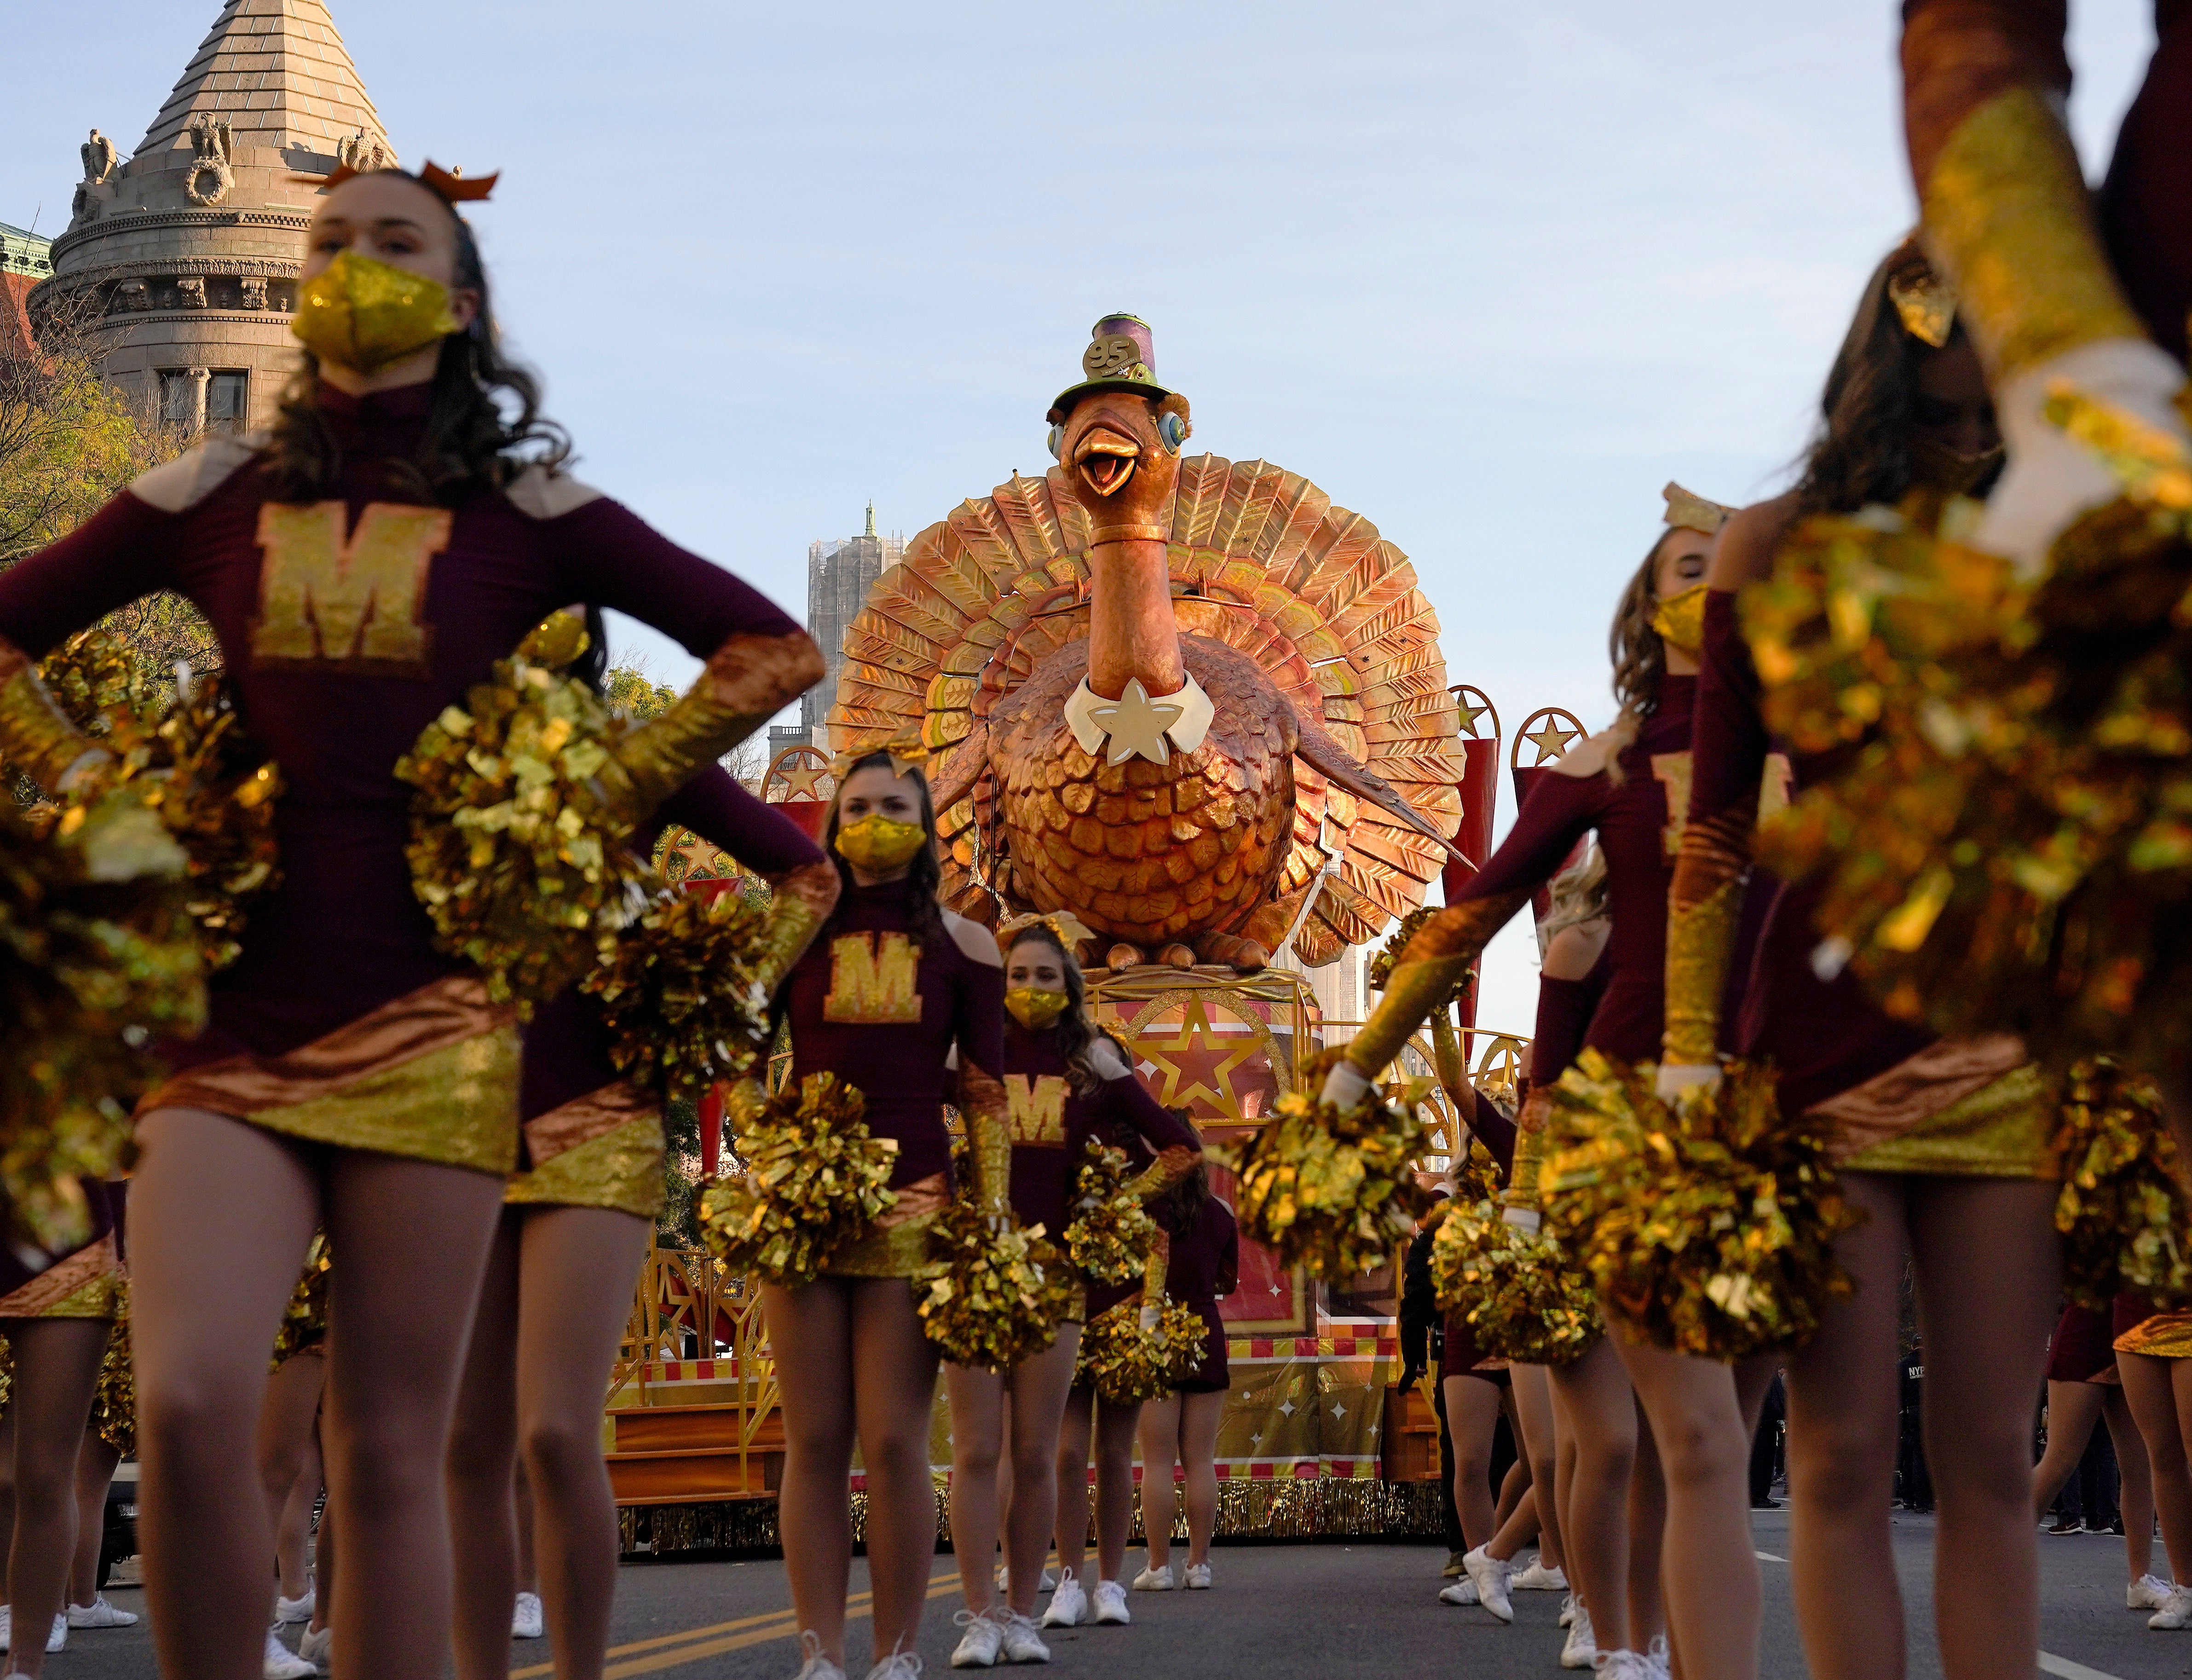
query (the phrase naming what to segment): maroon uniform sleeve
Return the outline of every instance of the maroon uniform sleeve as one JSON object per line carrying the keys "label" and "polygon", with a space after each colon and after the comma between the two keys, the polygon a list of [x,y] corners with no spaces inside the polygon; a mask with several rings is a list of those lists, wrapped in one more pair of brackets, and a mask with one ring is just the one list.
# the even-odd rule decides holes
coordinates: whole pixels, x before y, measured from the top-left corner
{"label": "maroon uniform sleeve", "polygon": [[1497,1163],[1504,1177],[1511,1176],[1517,1132],[1515,1122],[1507,1117],[1493,1100],[1481,1091],[1475,1091],[1474,1112],[1468,1122],[1471,1133],[1484,1144]]}
{"label": "maroon uniform sleeve", "polygon": [[1170,1149],[1193,1149],[1194,1139],[1187,1126],[1156,1101],[1137,1072],[1130,1069],[1127,1074],[1105,1083],[1101,1090],[1105,1118],[1134,1129],[1159,1157]]}
{"label": "maroon uniform sleeve", "polygon": [[1564,774],[1556,770],[1536,778],[1511,831],[1482,869],[1470,880],[1456,903],[1503,897],[1519,891],[1527,896],[1556,875],[1578,841],[1596,826],[1617,788],[1604,772],[1588,776]]}
{"label": "maroon uniform sleeve", "polygon": [[542,539],[546,557],[557,566],[569,596],[624,613],[675,638],[693,654],[706,660],[734,635],[780,637],[800,633],[802,627],[773,603],[728,571],[669,540],[620,504],[603,496],[542,523]]}
{"label": "maroon uniform sleeve", "polygon": [[31,660],[38,659],[69,636],[142,596],[171,587],[171,564],[179,546],[182,517],[160,511],[125,490],[71,534],[0,573],[0,637]]}
{"label": "maroon uniform sleeve", "polygon": [[773,879],[825,860],[818,844],[779,811],[754,796],[718,765],[699,773],[667,798],[658,813],[662,821],[684,826],[764,878]]}
{"label": "maroon uniform sleeve", "polygon": [[970,1065],[995,1079],[1001,1077],[1003,1066],[1003,1002],[1006,986],[1002,968],[968,959],[962,962],[954,1029],[962,1070]]}
{"label": "maroon uniform sleeve", "polygon": [[1212,1205],[1218,1207],[1224,1216],[1224,1233],[1220,1244],[1216,1294],[1222,1298],[1235,1294],[1239,1283],[1239,1231],[1237,1220],[1230,1211],[1213,1200]]}

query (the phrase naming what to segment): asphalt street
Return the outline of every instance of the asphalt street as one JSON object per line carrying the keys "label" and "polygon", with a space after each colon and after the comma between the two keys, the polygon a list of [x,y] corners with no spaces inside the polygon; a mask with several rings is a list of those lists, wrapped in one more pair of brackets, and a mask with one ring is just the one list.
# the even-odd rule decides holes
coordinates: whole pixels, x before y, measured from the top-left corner
{"label": "asphalt street", "polygon": [[[1225,1546],[1213,1552],[1215,1585],[1210,1592],[1130,1595],[1134,1626],[1049,1631],[1053,1672],[1131,1680],[1296,1680],[1337,1675],[1552,1678],[1560,1641],[1557,1593],[1516,1593],[1517,1622],[1503,1627],[1481,1610],[1449,1609],[1436,1602],[1443,1552],[1419,1546]],[[800,1666],[782,1563],[638,1561],[623,1568],[607,1680],[790,1680]],[[2069,1680],[2157,1680],[2192,1674],[2192,1633],[2156,1634],[2123,1607],[2123,1543],[2109,1536],[2042,1537],[2044,1672]],[[1790,1597],[1785,1512],[1755,1514],[1766,1607],[1761,1675],[1767,1680],[1795,1680],[1808,1674],[1796,1640]],[[1909,1636],[1911,1680],[1941,1676],[1931,1630],[1931,1517],[1898,1514],[1894,1532]],[[47,1660],[50,1680],[150,1680],[156,1670],[143,1624],[131,1630],[75,1634],[66,1652]],[[920,1648],[932,1677],[947,1673],[958,1598],[953,1559],[939,1555]],[[548,1680],[545,1643],[513,1643],[512,1680]],[[850,1628],[853,1661],[865,1656],[869,1626],[863,1617]],[[123,1586],[109,1595],[121,1607],[142,1610],[142,1591]],[[865,1610],[865,1566],[855,1560],[855,1615]],[[1877,1614],[1876,1608],[1852,1603],[1850,1615]]]}

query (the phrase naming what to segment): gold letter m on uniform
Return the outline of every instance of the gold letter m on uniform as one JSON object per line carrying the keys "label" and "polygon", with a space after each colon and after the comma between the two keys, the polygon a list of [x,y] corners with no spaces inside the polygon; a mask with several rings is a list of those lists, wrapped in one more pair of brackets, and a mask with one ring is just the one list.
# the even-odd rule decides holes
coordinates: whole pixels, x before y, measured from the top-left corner
{"label": "gold letter m on uniform", "polygon": [[257,535],[263,553],[260,611],[251,627],[253,661],[258,666],[297,665],[395,675],[425,674],[431,631],[420,623],[431,561],[448,543],[453,516],[445,509],[375,503],[364,507],[354,532],[345,534],[346,506],[340,501],[326,501],[307,506],[268,504],[261,508]]}

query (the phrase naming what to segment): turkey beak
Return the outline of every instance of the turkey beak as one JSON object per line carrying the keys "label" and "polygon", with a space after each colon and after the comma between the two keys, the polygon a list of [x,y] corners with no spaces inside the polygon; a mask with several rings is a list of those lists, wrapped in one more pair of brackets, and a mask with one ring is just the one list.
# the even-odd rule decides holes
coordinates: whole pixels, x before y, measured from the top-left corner
{"label": "turkey beak", "polygon": [[1123,433],[1102,424],[1093,426],[1083,435],[1074,449],[1074,465],[1085,485],[1099,497],[1109,497],[1123,489],[1131,478],[1142,450],[1136,443]]}

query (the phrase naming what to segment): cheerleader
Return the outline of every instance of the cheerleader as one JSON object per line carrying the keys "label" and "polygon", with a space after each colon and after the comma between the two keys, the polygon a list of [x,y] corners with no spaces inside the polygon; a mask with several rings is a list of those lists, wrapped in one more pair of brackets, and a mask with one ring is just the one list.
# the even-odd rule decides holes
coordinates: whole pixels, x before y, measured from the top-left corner
{"label": "cheerleader", "polygon": [[1190,1591],[1213,1586],[1208,1556],[1219,1497],[1214,1464],[1219,1426],[1230,1383],[1226,1339],[1218,1303],[1239,1287],[1239,1233],[1233,1210],[1212,1193],[1200,1134],[1187,1122],[1194,1149],[1187,1174],[1158,1201],[1153,1211],[1169,1239],[1165,1293],[1196,1311],[1206,1325],[1204,1355],[1197,1369],[1174,1383],[1169,1397],[1145,1404],[1139,1426],[1147,1563],[1133,1584],[1136,1590],[1169,1591],[1176,1585],[1169,1561],[1170,1539],[1177,1512],[1174,1467],[1179,1465],[1184,1483],[1189,1532],[1188,1557],[1179,1585]]}
{"label": "cheerleader", "polygon": [[[1926,1363],[1927,1449],[1939,1505],[1936,1599],[1944,1669],[1953,1677],[2021,1672],[2037,1660],[2037,1546],[2030,1513],[2031,1416],[2060,1287],[2050,1095],[2012,1037],[1944,1041],[1882,1014],[1847,971],[1825,980],[1814,963],[1813,888],[1774,885],[1733,1037],[1738,1054],[1775,1064],[1783,1115],[1807,1114],[1827,1129],[1844,1198],[1866,1216],[1835,1249],[1857,1291],[1827,1305],[1818,1335],[1790,1362],[1788,1434],[1796,1607],[1809,1662],[1823,1680],[1899,1672],[1904,1637],[1888,1523],[1899,1419],[1893,1369],[1905,1253],[1915,1261]],[[1922,253],[1906,243],[1875,271],[1825,387],[1822,426],[1796,489],[1734,516],[1715,551],[1706,601],[1704,662],[1691,804],[1670,903],[1681,951],[1710,952],[1736,921],[1769,751],[1757,677],[1737,620],[1736,591],[1769,573],[1784,534],[1798,517],[1894,502],[1915,485],[1982,490],[2000,466],[2001,441],[1978,358]],[[1714,1077],[1725,964],[1680,957],[1671,963],[1664,1090]],[[1799,758],[1800,786],[1826,767]],[[1878,1613],[1847,1615],[1853,1598]]]}
{"label": "cheerleader", "polygon": [[[462,1680],[501,1680],[510,1667],[509,1640],[548,1631],[559,1680],[593,1680],[605,1661],[618,1557],[615,1507],[601,1444],[602,1397],[632,1308],[633,1289],[663,1197],[665,1144],[659,1094],[619,1077],[607,1030],[593,1002],[574,990],[539,1009],[526,1030],[522,1091],[524,1169],[510,1181],[476,1312],[447,1463],[453,1519],[465,1542],[458,1552],[456,1670]],[[773,993],[837,900],[839,877],[807,835],[712,765],[667,799],[639,838],[646,852],[667,823],[682,825],[757,873],[776,890],[756,976]],[[540,1590],[536,1598],[519,1577],[513,1478],[521,1455],[532,1502]],[[600,614],[590,609],[588,647],[572,674],[598,689],[608,657]]]}
{"label": "cheerleader", "polygon": [[871,1133],[897,1141],[896,1202],[871,1236],[836,1255],[819,1279],[796,1289],[764,1284],[761,1294],[781,1391],[787,1450],[779,1493],[779,1523],[805,1660],[801,1680],[842,1680],[852,1535],[846,1483],[856,1436],[867,1480],[867,1520],[875,1656],[868,1680],[916,1680],[922,1662],[916,1651],[937,1525],[927,1449],[939,1357],[916,1313],[911,1280],[926,1265],[928,1224],[950,1201],[950,1141],[942,1110],[949,1100],[968,1124],[978,1202],[1000,1226],[1008,1219],[1009,1143],[1002,1082],[1004,970],[993,934],[937,902],[941,872],[928,781],[915,757],[876,750],[843,764],[824,838],[845,884],[834,913],[792,974],[784,993],[792,1046],[791,1083],[828,1071],[862,1091]]}
{"label": "cheerleader", "polygon": [[457,208],[492,186],[431,169],[329,175],[307,232],[294,330],[308,349],[305,371],[266,437],[214,438],[136,482],[74,534],[0,574],[0,751],[51,789],[105,774],[106,752],[74,729],[38,684],[34,661],[69,634],[148,592],[180,592],[210,620],[244,729],[282,768],[281,881],[254,902],[237,960],[212,980],[207,1031],[170,1054],[173,1077],[140,1105],[132,1209],[147,1590],[162,1671],[174,1680],[231,1680],[260,1659],[272,1538],[250,1454],[269,1347],[311,1232],[323,1222],[344,1265],[342,1334],[329,1346],[325,1447],[345,1577],[335,1634],[343,1669],[388,1680],[438,1676],[449,1643],[449,1542],[439,1479],[469,1315],[517,1151],[518,1031],[475,971],[440,952],[405,862],[412,791],[394,770],[423,732],[546,615],[570,600],[596,601],[665,630],[707,665],[693,692],[619,740],[603,783],[634,820],[824,674],[813,641],[755,591],[558,470],[566,445],[539,417],[535,382],[504,357],[476,244]]}
{"label": "cheerleader", "polygon": [[[2156,1631],[2192,1629],[2192,1587],[2183,1580],[2187,1558],[2192,1558],[2192,1310],[2156,1311],[2151,1303],[2136,1296],[2120,1296],[2113,1306],[2114,1350],[2125,1397],[2143,1443],[2152,1483],[2151,1506],[2159,1511],[2163,1540],[2178,1580],[2147,1624]],[[2126,1474],[2124,1508],[2127,1535],[2134,1516]]]}
{"label": "cheerleader", "polygon": [[273,1626],[267,1632],[262,1680],[298,1680],[315,1671],[313,1663],[289,1652],[280,1643],[279,1627],[288,1623],[310,1624],[317,1606],[314,1580],[306,1565],[311,1518],[323,1482],[318,1438],[321,1400],[326,1377],[324,1313],[290,1320],[277,1343],[254,1442],[261,1483],[274,1532],[277,1589]]}
{"label": "cheerleader", "polygon": [[[1697,681],[1695,614],[1713,533],[1725,511],[1670,485],[1667,523],[1624,592],[1609,638],[1620,720],[1569,751],[1536,782],[1507,839],[1455,901],[1425,924],[1396,963],[1382,1004],[1327,1080],[1323,1098],[1345,1109],[1357,1104],[1437,997],[1473,963],[1493,934],[1557,872],[1578,841],[1595,829],[1607,860],[1611,925],[1608,980],[1584,1042],[1629,1064],[1652,1061],[1661,1034],[1668,877],[1680,809],[1670,809],[1667,787],[1688,746]],[[1675,1471],[1685,1500],[1704,1497],[1747,1519],[1747,1443],[1735,1381],[1726,1366],[1604,1338],[1578,1359],[1552,1374],[1554,1392],[1579,1443],[1569,1563],[1590,1611],[1602,1668],[1621,1676],[1648,1673],[1657,1621],[1658,1521],[1633,1529],[1622,1517],[1633,1479],[1647,1517],[1659,1500],[1656,1454],[1637,1442],[1636,1398],[1653,1414],[1658,1435],[1680,1454]],[[1745,1528],[1739,1546],[1725,1544],[1724,1522],[1712,1532],[1712,1572],[1676,1569],[1669,1581],[1698,1626],[1694,1639],[1685,1628],[1685,1656],[1693,1677],[1739,1671],[1755,1661],[1758,1581]],[[1464,1561],[1481,1603],[1497,1615],[1508,1603],[1508,1566],[1477,1550]],[[1628,1603],[1624,1576],[1638,1582],[1635,1604]]]}
{"label": "cheerleader", "polygon": [[[1005,948],[1004,1084],[1012,1127],[1011,1204],[1024,1227],[1041,1226],[1061,1244],[1075,1205],[1074,1182],[1090,1144],[1126,1134],[1157,1157],[1131,1188],[1152,1197],[1190,1169],[1192,1134],[1150,1096],[1118,1043],[1087,1016],[1083,974],[1068,945],[1085,935],[1076,923],[1054,919],[1009,923],[998,942]],[[951,1525],[966,1603],[960,1617],[967,1631],[951,1658],[954,1667],[1049,1660],[1032,1617],[1045,1556],[1057,1522],[1062,1423],[1076,1367],[1082,1324],[1093,1309],[1085,1280],[1082,1316],[1062,1323],[1057,1340],[1043,1353],[1004,1373],[948,1365],[944,1369],[952,1423]],[[997,1548],[998,1470],[1009,1414],[1012,1492],[1007,1513],[1008,1606],[996,1608],[988,1561]],[[1086,1612],[1076,1557],[1061,1578],[1044,1618],[1047,1626],[1075,1626]],[[1085,1468],[1082,1534],[1086,1534]]]}
{"label": "cheerleader", "polygon": [[2034,1521],[2041,1522],[2069,1477],[2076,1473],[2096,1423],[2105,1419],[2119,1467],[2127,1569],[2126,1609],[2156,1610],[2166,1609],[2171,1585],[2151,1572],[2155,1496],[2147,1453],[2121,1384],[2111,1311],[2082,1307],[2067,1305],[2050,1343],[2046,1376],[2046,1445],[2034,1477]]}

